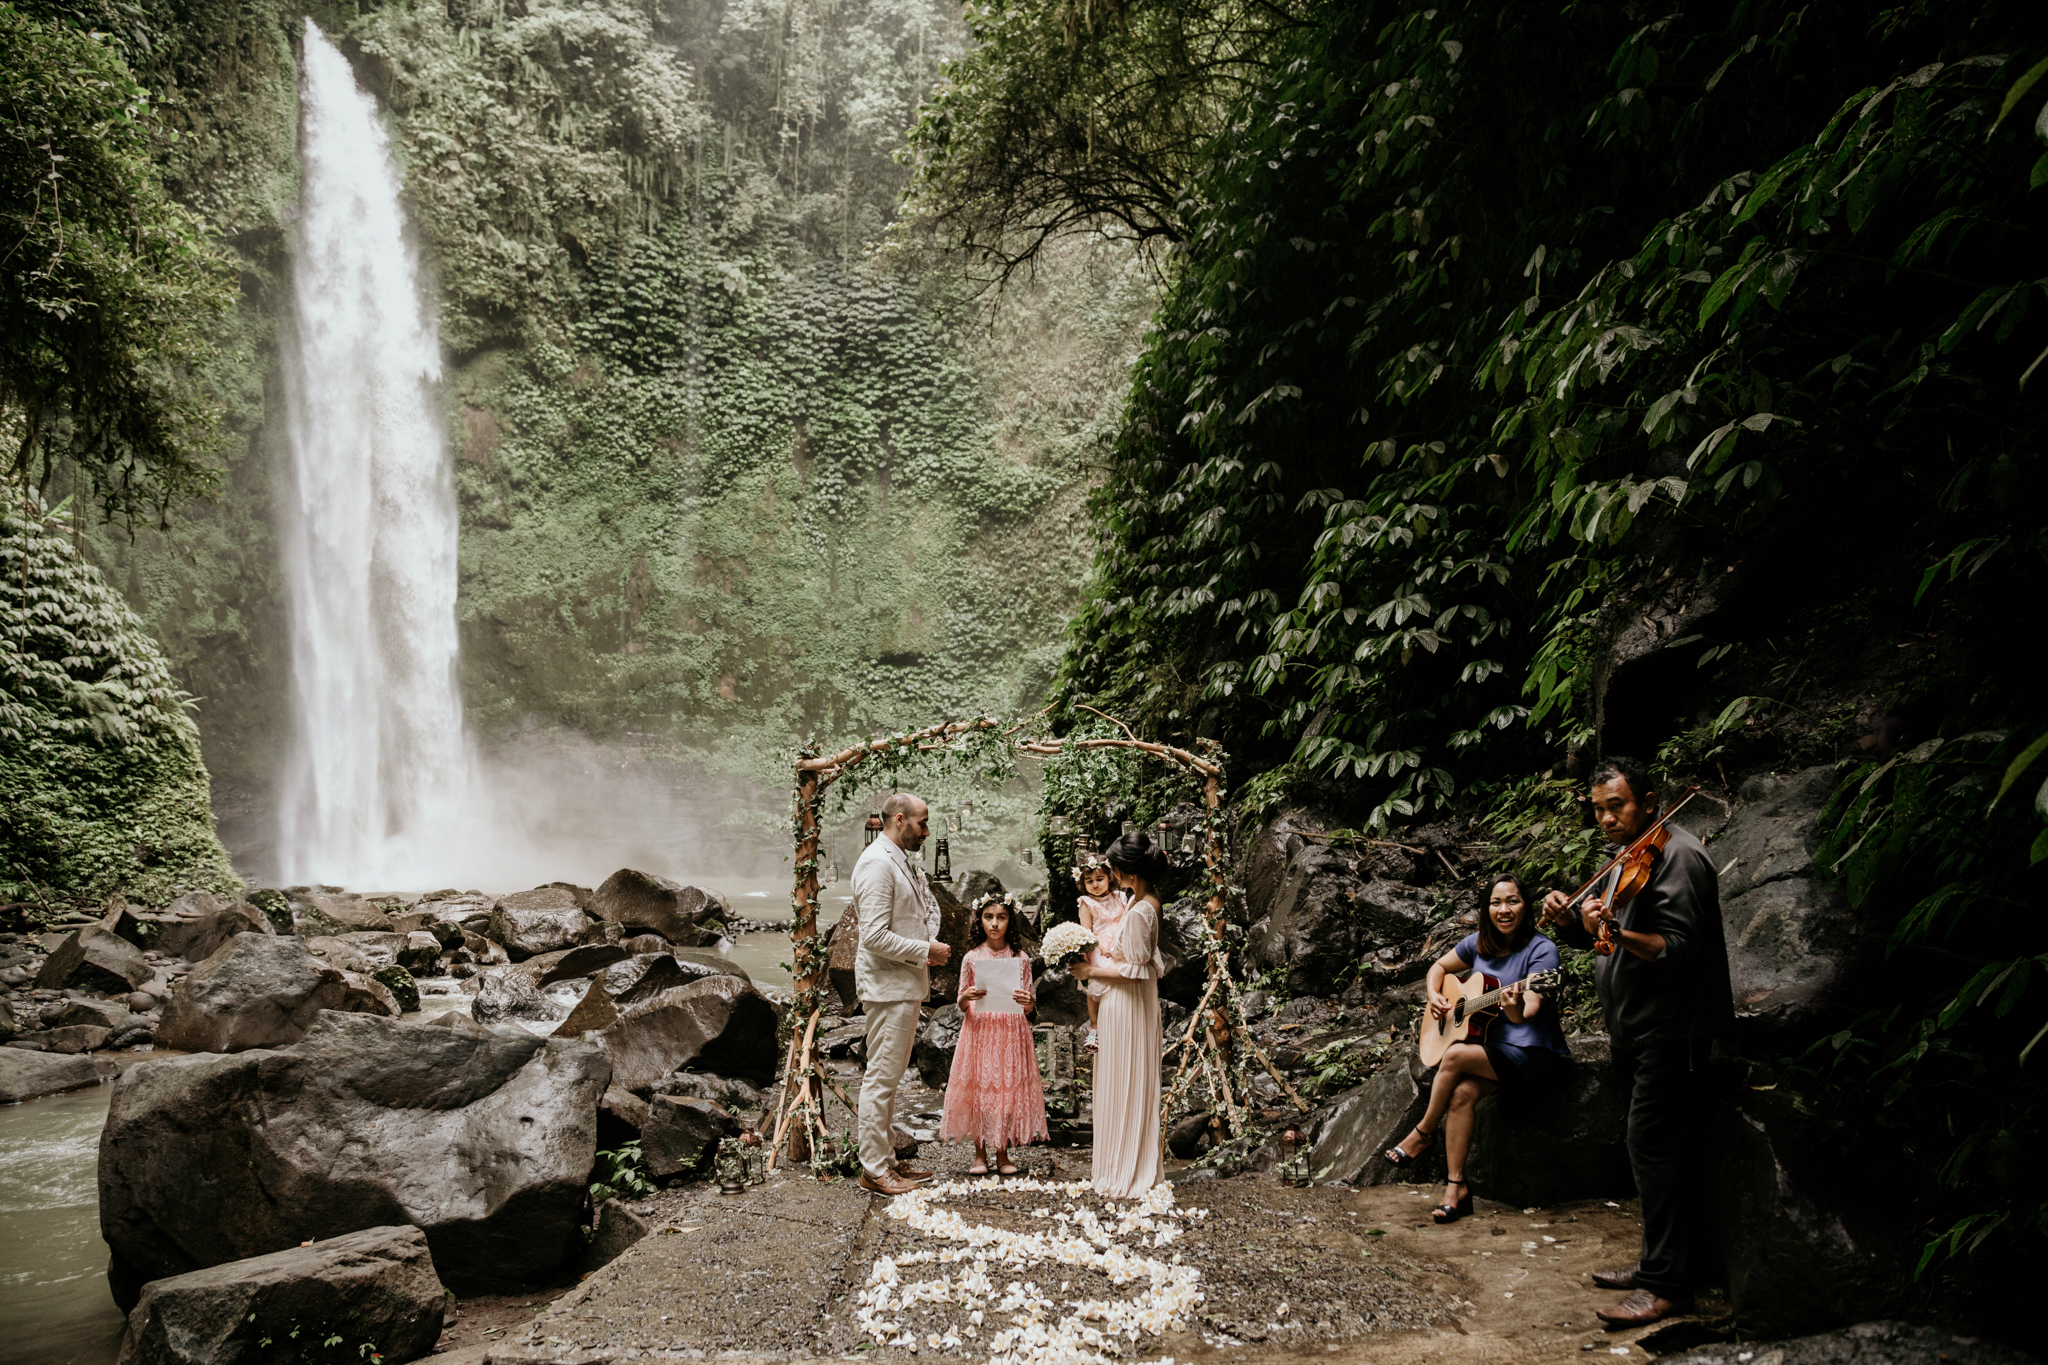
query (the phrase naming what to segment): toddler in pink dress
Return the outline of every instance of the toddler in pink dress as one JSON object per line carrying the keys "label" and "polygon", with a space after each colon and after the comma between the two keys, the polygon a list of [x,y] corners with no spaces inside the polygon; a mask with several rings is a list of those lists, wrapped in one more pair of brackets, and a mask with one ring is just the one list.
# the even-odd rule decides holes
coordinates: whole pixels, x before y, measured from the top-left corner
{"label": "toddler in pink dress", "polygon": [[[997,1174],[1015,1175],[1018,1168],[1007,1158],[1010,1146],[1049,1138],[1044,1098],[1030,1020],[1035,1004],[1029,960],[1016,941],[1022,919],[1010,897],[988,895],[974,906],[984,939],[962,959],[958,1002],[965,1016],[946,1090],[941,1136],[946,1140],[973,1139],[977,1161],[967,1174],[984,1176],[990,1171],[989,1149],[994,1148]],[[991,1012],[979,1006],[989,992],[976,984],[976,964],[1009,957],[1022,961],[1021,988],[1013,994],[1024,1013]]]}
{"label": "toddler in pink dress", "polygon": [[[1096,860],[1078,870],[1080,889],[1077,906],[1079,921],[1094,934],[1098,946],[1087,957],[1091,965],[1101,966],[1116,959],[1116,949],[1121,940],[1120,933],[1121,920],[1128,903],[1122,891],[1115,887],[1107,864]],[[1089,1029],[1084,1045],[1086,1051],[1092,1053],[1098,1050],[1097,1024],[1100,999],[1111,988],[1104,979],[1090,979],[1085,984],[1089,1017]]]}

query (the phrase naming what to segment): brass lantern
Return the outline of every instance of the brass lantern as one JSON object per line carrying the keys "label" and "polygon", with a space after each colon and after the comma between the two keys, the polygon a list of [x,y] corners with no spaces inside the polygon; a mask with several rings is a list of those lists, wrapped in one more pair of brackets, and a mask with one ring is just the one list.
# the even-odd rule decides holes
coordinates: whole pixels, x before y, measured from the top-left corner
{"label": "brass lantern", "polygon": [[934,844],[933,876],[940,880],[949,880],[951,875],[949,839],[940,836]]}
{"label": "brass lantern", "polygon": [[883,830],[883,818],[879,810],[872,810],[866,815],[864,845],[871,845]]}

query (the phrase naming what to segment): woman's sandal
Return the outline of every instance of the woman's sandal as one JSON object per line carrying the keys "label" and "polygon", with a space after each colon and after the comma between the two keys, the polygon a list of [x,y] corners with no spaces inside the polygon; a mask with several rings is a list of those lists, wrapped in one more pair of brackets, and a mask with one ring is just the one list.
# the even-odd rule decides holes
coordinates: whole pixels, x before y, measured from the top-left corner
{"label": "woman's sandal", "polygon": [[987,1176],[990,1172],[986,1164],[978,1163],[967,1168],[966,1174],[971,1177]]}
{"label": "woman's sandal", "polygon": [[1466,1189],[1463,1197],[1455,1204],[1445,1204],[1437,1206],[1432,1212],[1433,1221],[1440,1225],[1446,1225],[1473,1214],[1473,1198],[1464,1179],[1447,1179],[1447,1184]]}
{"label": "woman's sandal", "polygon": [[1412,1155],[1398,1145],[1386,1149],[1383,1155],[1388,1164],[1397,1167],[1418,1163],[1434,1144],[1437,1133],[1423,1131],[1417,1126],[1412,1131],[1426,1140],[1420,1149]]}
{"label": "woman's sandal", "polygon": [[1003,1163],[997,1167],[997,1174],[1002,1177],[1012,1177],[1020,1174],[1020,1169],[1015,1164]]}

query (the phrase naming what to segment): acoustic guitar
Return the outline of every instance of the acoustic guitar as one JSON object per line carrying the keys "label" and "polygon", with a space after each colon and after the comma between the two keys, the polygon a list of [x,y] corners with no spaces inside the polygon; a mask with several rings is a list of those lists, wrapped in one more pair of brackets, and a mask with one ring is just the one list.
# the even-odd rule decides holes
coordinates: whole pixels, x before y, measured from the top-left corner
{"label": "acoustic guitar", "polygon": [[[1447,980],[1445,993],[1452,998],[1452,1007],[1442,1018],[1432,1019],[1426,1004],[1418,1027],[1420,1057],[1425,1066],[1438,1066],[1451,1044],[1462,1042],[1482,1042],[1490,1026],[1502,1015],[1498,1004],[1505,989],[1497,978],[1475,970],[1469,973],[1458,984]],[[1543,990],[1557,983],[1562,977],[1558,971],[1552,970],[1531,975],[1518,984],[1525,990]]]}

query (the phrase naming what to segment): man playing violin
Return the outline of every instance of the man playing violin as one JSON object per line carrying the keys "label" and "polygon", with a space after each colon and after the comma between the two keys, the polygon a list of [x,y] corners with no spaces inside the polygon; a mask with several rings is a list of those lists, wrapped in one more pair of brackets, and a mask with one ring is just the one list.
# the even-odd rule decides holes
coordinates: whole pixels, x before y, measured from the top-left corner
{"label": "man playing violin", "polygon": [[[1688,1307],[1700,1269],[1695,1248],[1702,1222],[1696,1200],[1701,1183],[1695,1143],[1708,1115],[1707,1049],[1734,1021],[1716,870],[1698,837],[1668,820],[1637,856],[1635,876],[1619,864],[1569,925],[1571,896],[1553,890],[1544,899],[1545,923],[1565,922],[1567,937],[1581,946],[1605,932],[1614,947],[1597,961],[1595,977],[1617,1068],[1630,1097],[1625,1139],[1644,1215],[1640,1263],[1632,1269],[1594,1273],[1600,1287],[1629,1291],[1620,1302],[1597,1313],[1614,1328],[1647,1324]],[[1596,822],[1612,844],[1626,847],[1658,824],[1658,800],[1642,763],[1619,757],[1603,761],[1592,774],[1589,797]],[[1641,888],[1616,905],[1615,889]]]}

